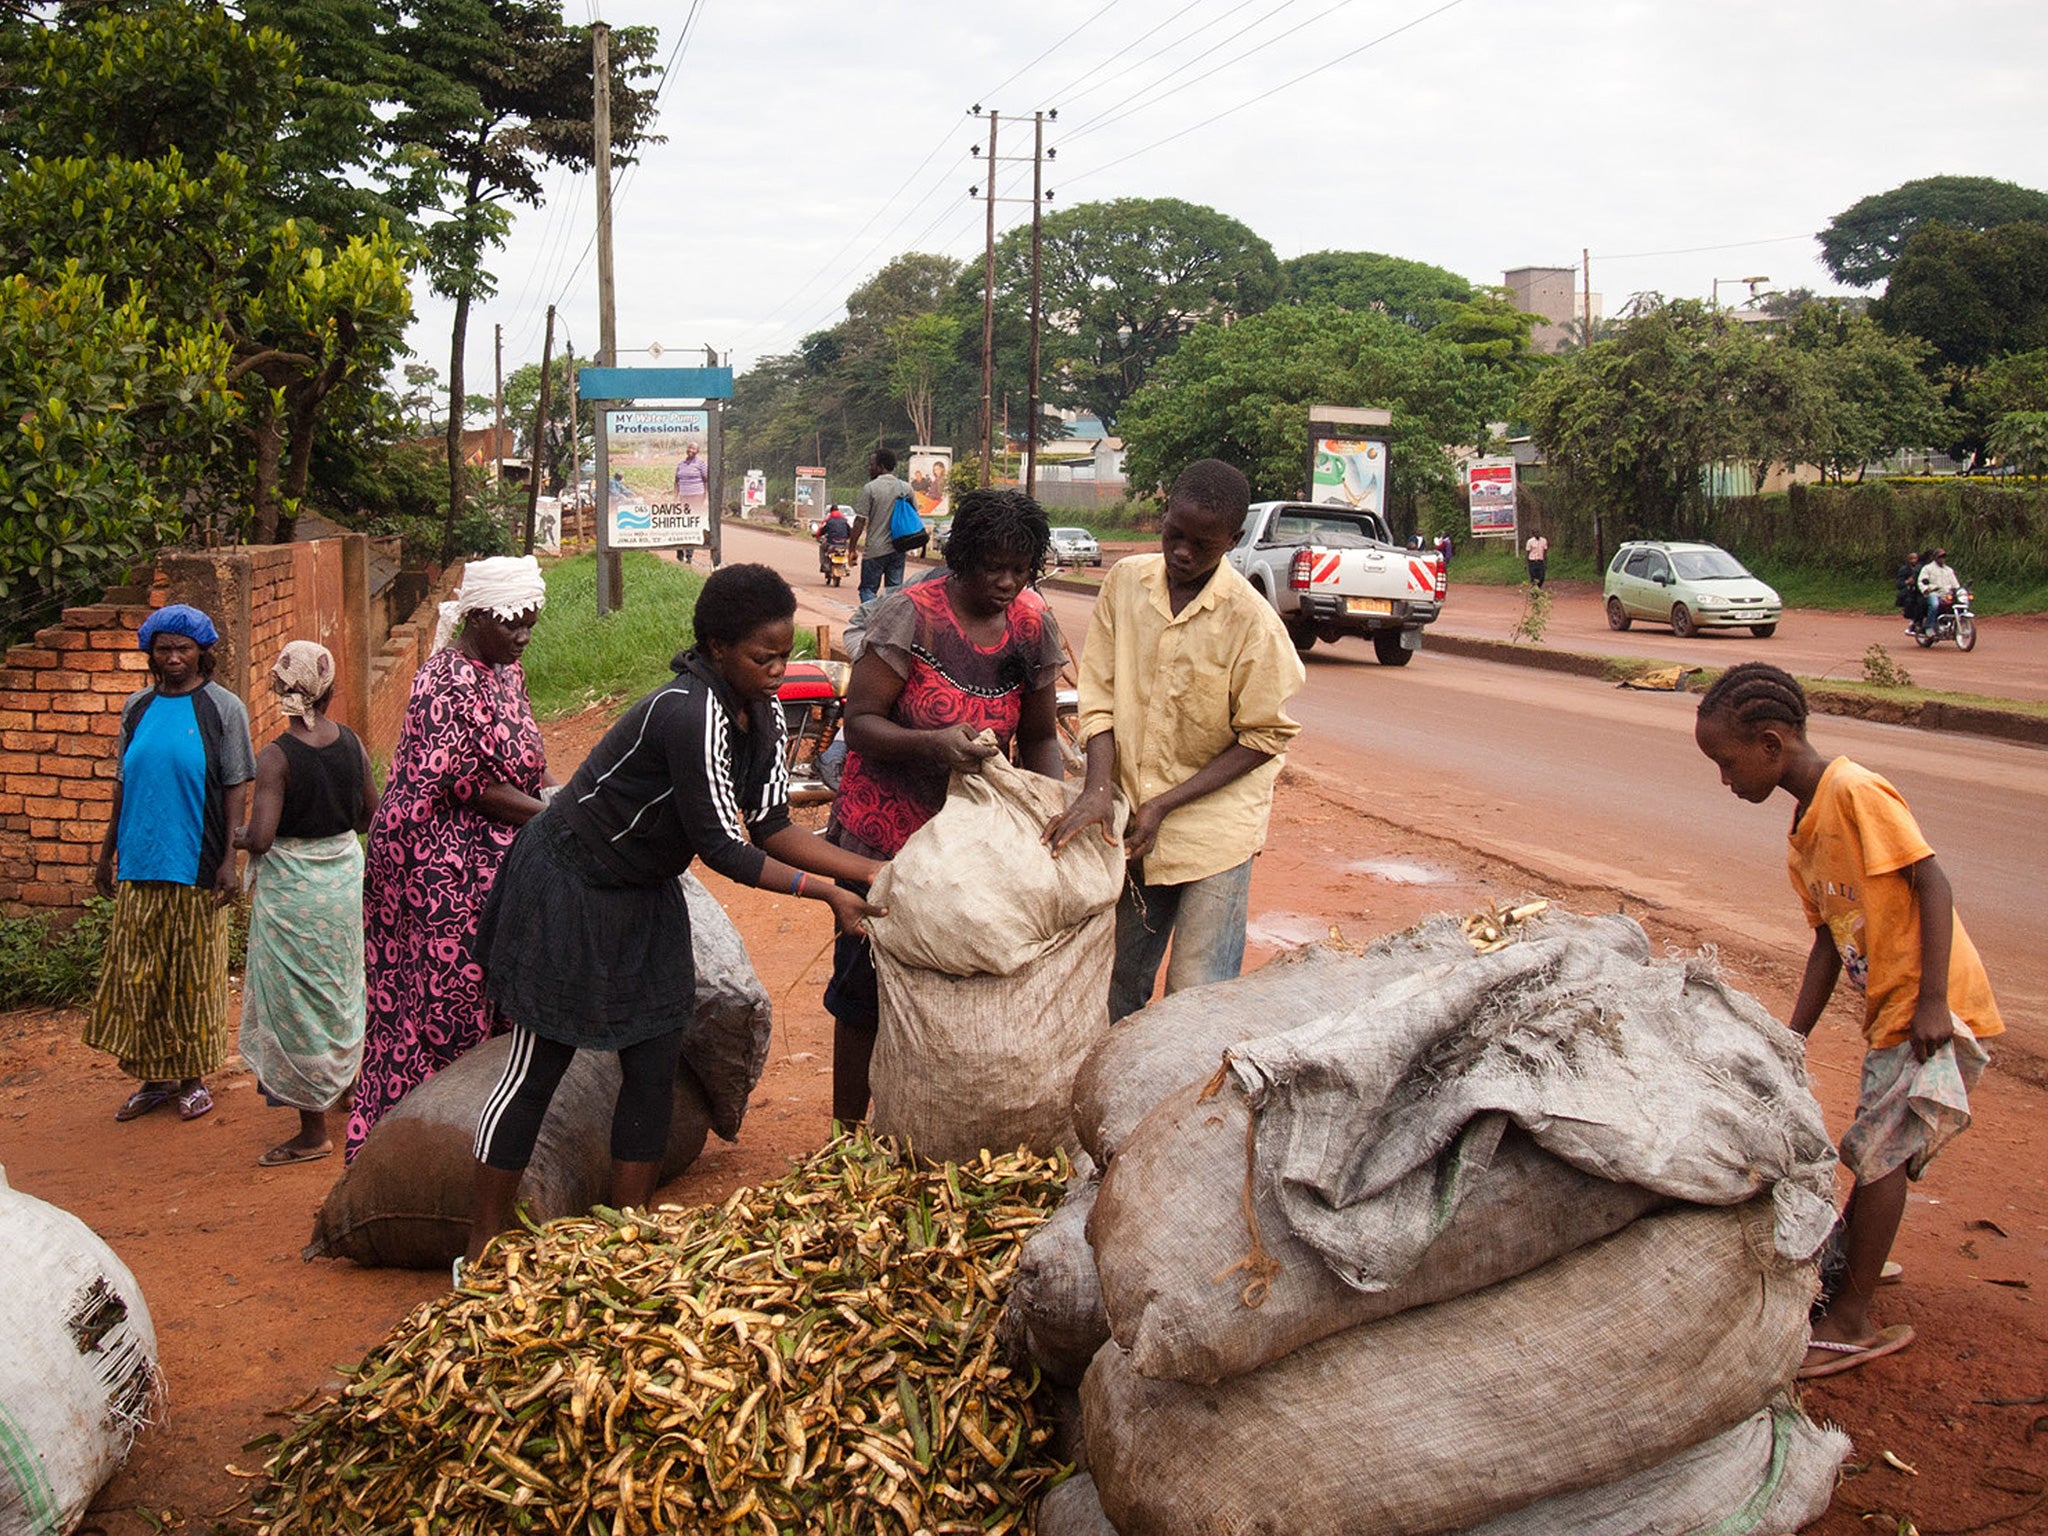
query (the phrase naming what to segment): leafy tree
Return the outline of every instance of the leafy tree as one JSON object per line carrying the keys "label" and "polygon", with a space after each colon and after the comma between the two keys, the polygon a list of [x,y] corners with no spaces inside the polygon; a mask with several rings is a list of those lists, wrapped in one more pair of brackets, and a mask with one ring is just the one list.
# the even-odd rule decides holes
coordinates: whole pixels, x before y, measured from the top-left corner
{"label": "leafy tree", "polygon": [[1280,264],[1282,291],[1287,302],[1310,305],[1325,304],[1347,309],[1374,309],[1424,331],[1437,324],[1447,306],[1463,305],[1474,298],[1473,284],[1449,270],[1420,262],[1374,252],[1321,251],[1294,258]]}
{"label": "leafy tree", "polygon": [[1519,381],[1547,365],[1548,359],[1532,350],[1530,343],[1533,328],[1544,320],[1541,316],[1517,309],[1504,288],[1476,289],[1467,300],[1443,304],[1431,334],[1456,346],[1471,360],[1504,370]]}
{"label": "leafy tree", "polygon": [[1229,325],[1198,327],[1131,398],[1121,421],[1133,487],[1165,486],[1185,464],[1202,457],[1219,457],[1243,469],[1260,496],[1301,495],[1308,457],[1307,407],[1317,403],[1389,406],[1392,412],[1390,494],[1412,525],[1416,498],[1426,490],[1451,490],[1457,478],[1447,447],[1483,441],[1486,421],[1505,415],[1513,390],[1505,374],[1469,359],[1455,346],[1374,311],[1286,305]]}
{"label": "leafy tree", "polygon": [[1839,301],[1814,300],[1799,310],[1783,339],[1812,369],[1812,384],[1819,392],[1818,408],[1806,418],[1814,430],[1802,440],[1787,440],[1785,457],[1792,462],[1812,463],[1840,484],[1852,469],[1860,476],[1864,466],[1906,448],[1948,441],[1953,424],[1940,386],[1923,368],[1930,349],[1915,338],[1890,336],[1857,309]]}
{"label": "leafy tree", "polygon": [[915,442],[933,443],[934,386],[958,348],[961,326],[956,319],[933,312],[896,321],[887,334],[893,354],[890,375],[891,393],[902,402],[910,419]]}
{"label": "leafy tree", "polygon": [[1884,295],[1872,304],[1872,314],[1889,331],[1917,336],[1930,344],[1953,380],[1966,380],[1998,356],[2048,346],[2048,223],[2007,223],[1983,232],[1931,222],[1914,233],[1894,267]]}
{"label": "leafy tree", "polygon": [[[534,454],[533,425],[538,405],[542,369],[539,363],[524,364],[505,378],[503,394],[506,422],[516,431],[521,448],[535,464],[545,492],[551,495],[569,482],[574,463],[571,457],[570,384],[578,368],[594,365],[594,360],[562,355],[551,360],[548,420],[543,424],[541,450]],[[597,407],[578,398],[575,441],[584,445],[593,444],[597,427]]]}
{"label": "leafy tree", "polygon": [[[1046,323],[1042,347],[1048,398],[1087,409],[1112,428],[1124,403],[1183,338],[1201,324],[1236,321],[1265,311],[1279,292],[1279,264],[1270,246],[1247,226],[1213,209],[1174,199],[1128,199],[1078,205],[1041,220],[1041,293]],[[1002,237],[997,250],[997,281],[1007,303],[1021,313],[1029,293],[1031,244],[1029,227],[1018,227]]]}
{"label": "leafy tree", "polygon": [[2048,347],[2006,354],[1989,364],[1976,379],[1970,391],[1970,401],[1974,410],[1988,417],[1996,417],[2007,413],[2048,411]]}
{"label": "leafy tree", "polygon": [[1990,446],[1999,461],[2036,480],[2048,474],[2048,411],[2021,411],[2007,413],[1998,419],[1990,434]]}
{"label": "leafy tree", "polygon": [[1837,280],[1855,287],[1873,287],[1887,279],[1915,232],[1923,225],[1937,222],[1957,230],[1984,231],[2016,221],[2048,221],[2048,194],[1986,177],[1938,176],[1907,182],[1885,193],[1865,197],[1832,219],[1817,236],[1823,263]]}

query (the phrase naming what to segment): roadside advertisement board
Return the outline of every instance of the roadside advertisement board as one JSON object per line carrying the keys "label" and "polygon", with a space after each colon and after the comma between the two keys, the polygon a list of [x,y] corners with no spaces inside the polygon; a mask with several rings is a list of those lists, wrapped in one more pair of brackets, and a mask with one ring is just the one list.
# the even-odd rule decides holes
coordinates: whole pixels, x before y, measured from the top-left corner
{"label": "roadside advertisement board", "polygon": [[707,541],[718,445],[714,413],[704,408],[607,410],[603,413],[609,481],[599,487],[610,548],[671,548],[702,545]]}
{"label": "roadside advertisement board", "polygon": [[561,522],[562,498],[553,496],[540,496],[534,502],[534,552],[558,556],[561,552]]}
{"label": "roadside advertisement board", "polygon": [[793,498],[794,514],[799,525],[808,525],[809,521],[823,517],[829,504],[828,469],[821,466],[797,466],[795,473]]}
{"label": "roadside advertisement board", "polygon": [[752,469],[746,472],[744,477],[742,505],[748,515],[767,505],[767,479],[764,471]]}
{"label": "roadside advertisement board", "polygon": [[1307,408],[1309,449],[1308,500],[1315,503],[1364,510],[1385,518],[1388,490],[1390,410],[1380,407],[1312,405]]}
{"label": "roadside advertisement board", "polygon": [[1517,526],[1516,493],[1516,466],[1513,458],[1487,458],[1472,461],[1467,467],[1468,498],[1471,534],[1476,537],[1493,536],[1514,537]]}
{"label": "roadside advertisement board", "polygon": [[950,515],[949,477],[953,459],[953,450],[947,446],[914,445],[910,448],[907,475],[918,510],[928,523]]}

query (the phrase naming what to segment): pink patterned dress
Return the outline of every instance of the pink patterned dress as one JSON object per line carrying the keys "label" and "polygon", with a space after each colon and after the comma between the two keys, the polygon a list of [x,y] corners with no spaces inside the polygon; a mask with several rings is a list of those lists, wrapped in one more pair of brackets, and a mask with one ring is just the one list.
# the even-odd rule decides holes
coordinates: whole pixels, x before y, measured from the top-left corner
{"label": "pink patterned dress", "polygon": [[486,897],[518,829],[484,814],[470,803],[494,781],[538,797],[545,767],[543,741],[527,700],[523,671],[517,663],[493,668],[449,647],[430,656],[415,678],[384,794],[368,840],[364,888],[367,1014],[362,1066],[347,1130],[345,1156],[352,1160],[375,1123],[412,1089],[491,1034],[491,1015],[473,942]]}

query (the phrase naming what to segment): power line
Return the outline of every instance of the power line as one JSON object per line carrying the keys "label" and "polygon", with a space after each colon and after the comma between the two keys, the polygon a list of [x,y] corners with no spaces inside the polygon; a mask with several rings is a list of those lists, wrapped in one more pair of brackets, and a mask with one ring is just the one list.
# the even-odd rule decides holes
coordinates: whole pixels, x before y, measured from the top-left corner
{"label": "power line", "polygon": [[1595,254],[1599,260],[1610,262],[1695,254],[1814,239],[1811,234],[1780,237],[1772,237],[1670,250],[1608,255]]}
{"label": "power line", "polygon": [[[1214,52],[1205,49],[1196,56],[1173,66],[1111,106],[1065,131],[1062,142],[1069,143],[1146,105],[1151,105],[1184,87],[1158,95],[1149,103],[1142,100],[1190,70],[1211,61]],[[1258,1],[1242,0],[1237,4],[1139,61],[1132,68],[1137,69],[1200,37]],[[1241,29],[1246,36],[1298,1],[1282,0]],[[1234,52],[1190,84],[1235,65],[1267,45],[1263,44],[1249,50]]]}
{"label": "power line", "polygon": [[[1078,91],[1081,84],[1119,61],[1120,54],[1112,52],[1052,96],[1048,104],[1059,109],[1064,109],[1099,87],[1092,87],[1086,92]],[[1200,6],[1205,0],[1189,0],[1185,5],[1126,44],[1125,50],[1133,49]],[[1135,69],[1186,41],[1183,37],[1127,67]],[[1231,14],[1256,0],[1241,0],[1240,4],[1224,15]],[[1199,35],[1199,31],[1188,36]]]}
{"label": "power line", "polygon": [[1109,11],[1114,9],[1121,0],[1108,0],[1095,13],[1085,18],[1082,22],[1035,57],[985,93],[985,98],[993,98],[1090,27]]}

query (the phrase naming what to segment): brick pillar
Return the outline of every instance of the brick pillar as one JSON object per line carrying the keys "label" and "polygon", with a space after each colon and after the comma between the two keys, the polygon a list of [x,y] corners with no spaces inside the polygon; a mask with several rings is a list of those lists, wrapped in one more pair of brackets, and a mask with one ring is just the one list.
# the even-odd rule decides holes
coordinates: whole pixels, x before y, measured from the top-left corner
{"label": "brick pillar", "polygon": [[372,660],[369,582],[369,539],[365,534],[347,534],[341,539],[342,601],[341,645],[336,648],[337,688],[332,714],[367,741],[371,725]]}
{"label": "brick pillar", "polygon": [[165,605],[182,603],[200,609],[211,618],[219,632],[214,679],[248,705],[250,697],[252,577],[248,556],[236,550],[166,552],[161,561]]}

